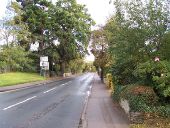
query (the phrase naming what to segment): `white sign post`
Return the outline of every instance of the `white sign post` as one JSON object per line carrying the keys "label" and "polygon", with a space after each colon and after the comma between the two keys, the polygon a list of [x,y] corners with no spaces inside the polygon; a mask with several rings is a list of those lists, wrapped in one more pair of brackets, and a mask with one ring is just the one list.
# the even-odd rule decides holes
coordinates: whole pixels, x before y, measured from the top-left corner
{"label": "white sign post", "polygon": [[50,69],[49,68],[48,56],[42,56],[44,57],[40,57],[40,65],[41,69],[40,74],[41,75],[45,77],[46,75],[46,71]]}
{"label": "white sign post", "polygon": [[47,62],[48,62],[48,56],[42,56],[44,57],[40,57],[40,62],[44,62],[42,61]]}

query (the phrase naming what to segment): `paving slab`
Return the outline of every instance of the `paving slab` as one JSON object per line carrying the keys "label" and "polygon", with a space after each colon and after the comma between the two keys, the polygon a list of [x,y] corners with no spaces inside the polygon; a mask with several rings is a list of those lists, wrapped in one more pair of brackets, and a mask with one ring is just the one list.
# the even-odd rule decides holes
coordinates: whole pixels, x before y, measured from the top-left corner
{"label": "paving slab", "polygon": [[119,105],[117,102],[113,102],[113,101],[106,86],[100,80],[100,79],[97,74],[94,77],[94,78],[91,95],[88,102],[87,106],[86,115],[87,128],[129,128],[129,122],[128,117],[123,110]]}

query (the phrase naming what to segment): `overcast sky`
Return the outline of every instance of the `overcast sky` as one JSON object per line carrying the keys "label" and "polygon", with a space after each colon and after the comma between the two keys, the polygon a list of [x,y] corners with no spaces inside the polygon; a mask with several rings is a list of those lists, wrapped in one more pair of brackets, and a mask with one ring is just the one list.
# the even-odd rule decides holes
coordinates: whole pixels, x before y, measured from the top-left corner
{"label": "overcast sky", "polygon": [[112,14],[114,9],[113,8],[113,4],[109,4],[109,1],[111,0],[77,0],[78,3],[85,4],[87,7],[89,11],[89,12],[94,20],[95,20],[96,24],[104,24],[108,17]]}
{"label": "overcast sky", "polygon": [[8,0],[1,0],[0,3],[0,17],[1,19],[3,15],[4,15],[7,3],[8,3]]}
{"label": "overcast sky", "polygon": [[[77,2],[81,4],[85,4],[87,7],[89,11],[89,12],[94,20],[95,20],[96,24],[104,24],[106,20],[112,13],[114,9],[113,10],[113,6],[114,5],[110,4],[109,3],[110,0],[77,0]],[[9,0],[1,0],[0,3],[1,1],[0,6],[0,18],[2,18],[2,16],[3,16],[5,12],[6,6]]]}

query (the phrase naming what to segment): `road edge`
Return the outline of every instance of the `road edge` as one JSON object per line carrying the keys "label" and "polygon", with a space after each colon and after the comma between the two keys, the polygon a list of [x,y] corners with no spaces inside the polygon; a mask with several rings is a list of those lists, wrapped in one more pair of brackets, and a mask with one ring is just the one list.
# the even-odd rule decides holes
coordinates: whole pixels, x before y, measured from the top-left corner
{"label": "road edge", "polygon": [[93,76],[93,79],[91,83],[91,87],[89,91],[90,91],[90,94],[86,96],[83,109],[79,123],[79,124],[78,128],[87,128],[88,126],[88,121],[86,117],[87,112],[86,114],[87,110],[87,109],[89,101],[92,91],[92,90],[94,83],[94,79],[95,73]]}

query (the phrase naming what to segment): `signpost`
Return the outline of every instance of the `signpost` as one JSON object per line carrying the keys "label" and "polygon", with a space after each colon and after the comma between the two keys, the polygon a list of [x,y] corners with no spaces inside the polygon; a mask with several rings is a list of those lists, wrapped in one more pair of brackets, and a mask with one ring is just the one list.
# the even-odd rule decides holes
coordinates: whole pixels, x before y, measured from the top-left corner
{"label": "signpost", "polygon": [[50,69],[49,68],[48,56],[42,56],[44,57],[40,57],[40,69],[41,67],[40,71],[40,75],[45,77],[46,76],[46,72]]}
{"label": "signpost", "polygon": [[42,56],[44,57],[40,57],[40,62],[48,62],[48,56]]}

